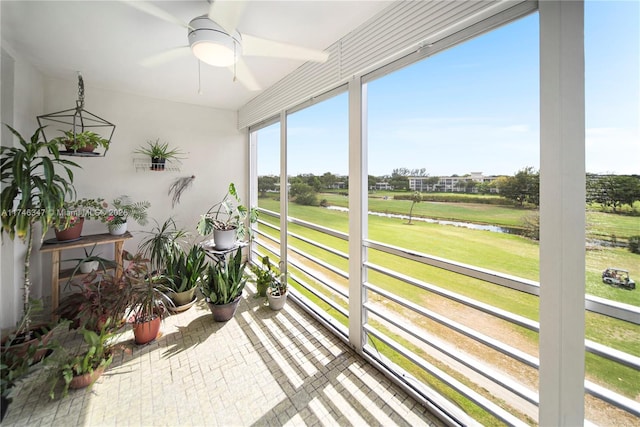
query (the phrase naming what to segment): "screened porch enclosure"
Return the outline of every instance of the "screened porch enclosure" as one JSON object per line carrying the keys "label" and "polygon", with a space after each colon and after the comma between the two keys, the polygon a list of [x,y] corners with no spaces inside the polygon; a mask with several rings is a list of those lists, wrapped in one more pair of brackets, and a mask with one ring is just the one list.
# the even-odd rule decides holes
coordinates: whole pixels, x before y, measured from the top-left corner
{"label": "screened porch enclosure", "polygon": [[[353,32],[331,49],[335,54],[328,64],[304,66],[240,110],[240,125],[249,127],[252,205],[260,210],[250,254],[255,263],[265,254],[287,268],[292,300],[315,316],[351,347],[447,422],[455,424],[564,425],[615,421],[634,424],[640,415],[638,400],[585,369],[585,357],[590,365],[602,361],[626,381],[640,380],[640,357],[590,338],[588,329],[602,321],[620,333],[635,336],[640,319],[639,308],[585,295],[585,190],[584,155],[583,2],[522,2],[417,2],[397,4],[380,19]],[[386,119],[376,112],[376,102],[394,102],[377,88],[385,79],[400,75],[404,69],[436,60],[441,55],[461,55],[459,47],[527,20],[532,31],[525,36],[535,41],[533,81],[523,81],[531,86],[540,130],[532,150],[526,152],[540,162],[540,244],[525,244],[519,270],[499,267],[478,254],[492,250],[496,258],[512,256],[507,236],[491,247],[479,233],[451,234],[451,238],[469,239],[468,249],[452,254],[425,239],[416,242],[423,224],[407,233],[401,219],[392,226],[369,214],[371,168],[381,144],[376,124]],[[302,174],[295,154],[303,150],[327,171],[330,163],[312,142],[301,149],[295,115],[343,102],[337,109],[349,126],[344,130],[347,147],[335,152],[336,162],[348,162],[344,178],[349,190],[327,202],[344,208],[314,212],[291,201],[296,177]],[[325,124],[318,112],[316,133],[335,126],[332,118]],[[406,90],[419,96],[420,84],[407,79]],[[269,191],[260,186],[265,175],[272,181]]]}

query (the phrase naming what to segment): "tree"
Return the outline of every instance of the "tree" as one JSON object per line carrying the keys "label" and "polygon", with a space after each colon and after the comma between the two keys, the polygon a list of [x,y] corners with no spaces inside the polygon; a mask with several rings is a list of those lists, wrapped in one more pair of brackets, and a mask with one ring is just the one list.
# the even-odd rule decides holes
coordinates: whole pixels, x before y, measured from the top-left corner
{"label": "tree", "polygon": [[376,185],[378,181],[378,178],[372,175],[368,175],[368,189],[371,190],[376,188]]}
{"label": "tree", "polygon": [[611,175],[601,176],[587,175],[587,201],[599,203],[606,207],[612,207],[614,214],[620,206],[626,204],[633,206],[634,202],[640,200],[640,177],[627,175]]}
{"label": "tree", "polygon": [[262,176],[258,177],[258,190],[261,197],[265,197],[268,191],[274,191],[278,188],[276,184],[279,182],[279,177],[271,175],[266,176]]}
{"label": "tree", "polygon": [[412,194],[411,199],[412,203],[410,208],[408,225],[409,224],[410,226],[412,223],[412,212],[414,207],[416,203],[418,203],[422,201],[422,196],[420,192],[416,191]]}
{"label": "tree", "polygon": [[539,172],[535,171],[533,167],[527,167],[517,172],[513,177],[501,177],[496,180],[496,185],[501,195],[506,198],[515,201],[522,207],[526,202],[539,206]]}
{"label": "tree", "polygon": [[289,194],[292,200],[299,204],[304,205],[317,205],[317,201],[316,194],[313,189],[309,184],[303,183],[297,182],[299,183],[292,184],[290,189]]}
{"label": "tree", "polygon": [[330,172],[325,172],[320,179],[324,188],[332,188],[332,186],[336,183],[338,179],[336,175],[335,175]]}
{"label": "tree", "polygon": [[425,182],[427,185],[429,189],[430,187],[432,191],[435,191],[436,189],[437,184],[440,182],[440,178],[436,176],[431,176],[426,179]]}

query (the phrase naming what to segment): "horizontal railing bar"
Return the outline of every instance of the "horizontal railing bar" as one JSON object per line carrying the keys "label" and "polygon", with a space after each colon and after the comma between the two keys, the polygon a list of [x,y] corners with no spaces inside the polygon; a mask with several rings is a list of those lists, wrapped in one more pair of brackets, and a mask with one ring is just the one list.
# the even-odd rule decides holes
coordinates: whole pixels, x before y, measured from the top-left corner
{"label": "horizontal railing bar", "polygon": [[331,265],[331,264],[325,262],[293,246],[289,245],[288,249],[293,252],[332,272],[345,279],[349,279],[348,273]]}
{"label": "horizontal railing bar", "polygon": [[539,360],[532,356],[508,345],[498,340],[485,335],[420,306],[403,298],[397,296],[381,288],[367,282],[365,282],[364,287],[400,305],[426,317],[468,337],[493,349],[536,369],[539,369]]}
{"label": "horizontal railing bar", "polygon": [[535,321],[481,302],[434,285],[415,279],[411,277],[372,263],[364,262],[365,266],[380,273],[442,296],[465,305],[495,316],[502,319],[535,332],[539,332],[539,323]]}
{"label": "horizontal railing bar", "polygon": [[411,335],[425,344],[435,349],[475,372],[499,385],[509,391],[538,407],[539,401],[539,395],[515,381],[507,377],[489,369],[485,366],[473,362],[477,362],[466,354],[454,350],[446,346],[440,344],[420,333],[418,328],[407,326],[402,322],[383,312],[370,303],[365,303],[365,307],[369,313],[372,313],[405,332]]}
{"label": "horizontal railing bar", "polygon": [[325,250],[325,251],[338,256],[344,259],[348,259],[349,258],[348,254],[317,242],[311,239],[302,236],[296,233],[289,232],[288,235],[295,238],[312,245],[318,248]]}
{"label": "horizontal railing bar", "polygon": [[[341,289],[337,286],[332,283],[327,282],[324,278],[320,277],[315,271],[309,269],[305,266],[299,263],[294,259],[289,258],[289,263],[303,272],[321,283],[336,293],[340,295],[346,299],[348,299],[348,294],[345,290]],[[292,250],[291,246],[289,249]]]}
{"label": "horizontal railing bar", "polygon": [[265,209],[266,208],[256,207],[256,209],[259,213],[263,213],[268,215],[271,216],[279,218],[280,216],[281,215],[277,212]]}
{"label": "horizontal railing bar", "polygon": [[305,221],[292,217],[288,217],[288,222],[295,224],[320,232],[324,233],[343,240],[348,240],[348,234],[335,230]]}
{"label": "horizontal railing bar", "polygon": [[585,340],[585,346],[587,351],[591,353],[605,358],[623,365],[627,366],[636,370],[640,370],[640,358],[624,352],[595,342],[590,340]]}
{"label": "horizontal railing bar", "polygon": [[[527,426],[527,424],[484,397],[433,365],[427,362],[419,356],[394,341],[370,325],[363,325],[364,330],[383,342],[397,352],[421,368],[449,386],[491,414],[509,425],[516,426]],[[377,356],[373,353],[372,356]]]}
{"label": "horizontal railing bar", "polygon": [[318,291],[312,287],[306,285],[300,278],[293,274],[289,274],[289,277],[301,286],[327,304],[340,313],[344,316],[348,318],[348,311],[343,308],[337,304],[333,301],[329,300],[326,296]]}
{"label": "horizontal railing bar", "polygon": [[637,417],[640,417],[640,403],[605,388],[592,382],[585,380],[585,391],[595,397],[600,399]]}
{"label": "horizontal railing bar", "polygon": [[585,295],[585,308],[590,311],[610,317],[626,321],[640,326],[640,307],[615,301],[610,300],[592,295]]}
{"label": "horizontal railing bar", "polygon": [[539,285],[537,282],[469,265],[422,253],[404,248],[388,245],[370,240],[366,240],[362,243],[367,247],[404,258],[410,259],[420,263],[443,269],[474,278],[524,292],[534,295],[539,295]]}

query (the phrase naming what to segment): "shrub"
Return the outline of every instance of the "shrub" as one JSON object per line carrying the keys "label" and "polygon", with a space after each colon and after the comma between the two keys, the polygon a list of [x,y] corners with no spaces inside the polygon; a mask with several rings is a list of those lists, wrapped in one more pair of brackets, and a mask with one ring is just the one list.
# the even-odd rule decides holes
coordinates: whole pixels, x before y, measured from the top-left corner
{"label": "shrub", "polygon": [[640,254],[640,236],[632,236],[629,238],[628,245],[629,251],[635,254]]}

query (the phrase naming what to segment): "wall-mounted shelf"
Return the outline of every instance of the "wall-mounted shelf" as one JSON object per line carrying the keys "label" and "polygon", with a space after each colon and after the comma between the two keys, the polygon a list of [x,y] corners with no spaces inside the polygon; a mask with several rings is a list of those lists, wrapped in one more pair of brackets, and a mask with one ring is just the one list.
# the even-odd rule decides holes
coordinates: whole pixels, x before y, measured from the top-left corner
{"label": "wall-mounted shelf", "polygon": [[[181,164],[179,161],[172,161],[167,159],[164,165],[158,165],[151,162],[149,158],[134,158],[133,161],[136,172],[179,172]],[[160,167],[163,166],[164,168]]]}

